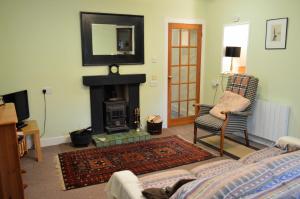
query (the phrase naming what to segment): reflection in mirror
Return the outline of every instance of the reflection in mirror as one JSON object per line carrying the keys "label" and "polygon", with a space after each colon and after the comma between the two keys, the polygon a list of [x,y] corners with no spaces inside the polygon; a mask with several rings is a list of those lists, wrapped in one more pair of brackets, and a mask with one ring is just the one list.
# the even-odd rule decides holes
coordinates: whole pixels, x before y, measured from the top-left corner
{"label": "reflection in mirror", "polygon": [[93,55],[127,55],[125,54],[133,55],[135,54],[134,43],[134,26],[122,26],[111,24],[92,24],[92,41]]}

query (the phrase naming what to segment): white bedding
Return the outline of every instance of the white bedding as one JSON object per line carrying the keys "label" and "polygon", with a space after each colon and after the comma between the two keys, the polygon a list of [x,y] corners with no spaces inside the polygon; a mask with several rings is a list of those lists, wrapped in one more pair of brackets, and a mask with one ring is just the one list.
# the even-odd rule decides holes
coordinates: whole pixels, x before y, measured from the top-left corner
{"label": "white bedding", "polygon": [[[142,194],[143,188],[141,182],[135,174],[128,170],[123,171],[115,172],[111,177],[107,184],[105,189],[108,199],[145,199]],[[276,156],[281,154],[280,149],[274,147],[270,147],[270,148],[257,151],[252,154],[248,157],[236,162],[242,162],[246,166],[252,163],[254,164],[271,156],[271,157]],[[296,138],[288,137],[284,137],[278,140],[277,144],[283,147],[289,144],[296,145],[300,145],[300,139]],[[209,163],[206,165],[201,165],[197,169],[208,166],[216,163]]]}
{"label": "white bedding", "polygon": [[145,199],[142,194],[143,189],[141,185],[137,176],[130,171],[128,170],[123,170],[125,171],[116,172],[113,174],[107,184],[105,189],[107,196],[108,199]]}

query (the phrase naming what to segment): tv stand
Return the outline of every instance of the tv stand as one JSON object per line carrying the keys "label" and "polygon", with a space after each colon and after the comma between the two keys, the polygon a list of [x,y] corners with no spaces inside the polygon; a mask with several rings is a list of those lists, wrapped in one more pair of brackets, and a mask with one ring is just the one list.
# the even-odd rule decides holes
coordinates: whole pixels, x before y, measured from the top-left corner
{"label": "tv stand", "polygon": [[17,138],[16,126],[17,118],[15,109],[14,104],[10,103],[6,103],[6,104],[0,107],[0,137],[1,135],[0,144],[0,199],[23,199],[25,198],[24,194],[22,177],[21,176],[21,169],[19,156],[19,152]]}
{"label": "tv stand", "polygon": [[[40,132],[36,121],[34,120],[27,120],[29,121],[25,121],[26,126],[21,129],[21,130],[24,134],[25,138],[25,141],[27,136],[32,136],[33,140],[34,147],[35,151],[35,156],[37,161],[41,161],[42,159],[42,154],[40,140]],[[26,148],[27,148],[26,144],[25,147]]]}
{"label": "tv stand", "polygon": [[18,131],[19,131],[23,130],[21,129],[27,126],[29,124],[27,124],[23,122],[18,122],[16,125]]}

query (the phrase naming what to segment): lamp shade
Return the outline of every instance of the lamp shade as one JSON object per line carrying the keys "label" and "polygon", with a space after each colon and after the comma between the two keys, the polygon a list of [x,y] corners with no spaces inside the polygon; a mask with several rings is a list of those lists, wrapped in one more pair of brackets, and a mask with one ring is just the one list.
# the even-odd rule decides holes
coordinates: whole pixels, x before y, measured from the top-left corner
{"label": "lamp shade", "polygon": [[241,47],[227,46],[226,49],[225,53],[225,57],[240,57]]}

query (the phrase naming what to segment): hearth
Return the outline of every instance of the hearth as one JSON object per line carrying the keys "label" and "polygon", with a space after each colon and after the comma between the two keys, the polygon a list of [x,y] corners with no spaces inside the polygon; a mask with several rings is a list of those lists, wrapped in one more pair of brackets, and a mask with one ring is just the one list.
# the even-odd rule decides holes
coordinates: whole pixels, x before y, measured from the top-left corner
{"label": "hearth", "polygon": [[124,100],[116,98],[112,98],[107,101],[104,102],[105,108],[105,130],[109,133],[113,133],[125,131],[129,131],[129,129],[127,125],[127,115],[126,111],[127,107],[127,102]]}
{"label": "hearth", "polygon": [[[135,116],[135,109],[139,107],[139,84],[146,81],[146,74],[137,74],[123,75],[115,74],[113,75],[91,76],[83,76],[83,84],[90,87],[91,118],[91,124],[93,133],[99,133],[110,132],[112,124],[116,125],[112,128],[117,130],[117,126],[125,129],[124,123],[129,129],[136,129]],[[121,108],[121,103],[119,103],[117,109],[110,107],[111,103],[110,98],[122,98],[122,108]],[[121,116],[117,121],[115,117],[116,115]],[[110,115],[106,115],[106,111],[111,112]],[[107,110],[107,104],[109,105]],[[125,112],[126,116],[123,116]]]}

